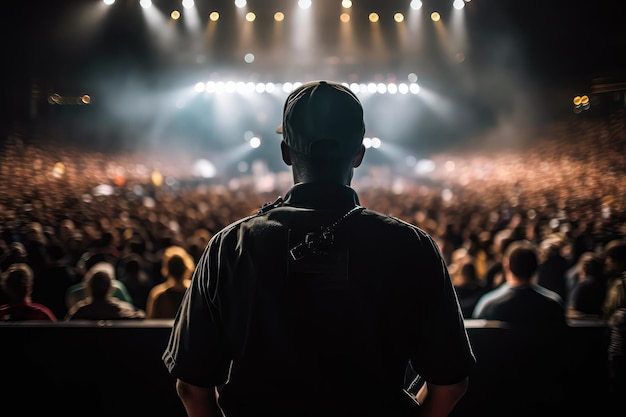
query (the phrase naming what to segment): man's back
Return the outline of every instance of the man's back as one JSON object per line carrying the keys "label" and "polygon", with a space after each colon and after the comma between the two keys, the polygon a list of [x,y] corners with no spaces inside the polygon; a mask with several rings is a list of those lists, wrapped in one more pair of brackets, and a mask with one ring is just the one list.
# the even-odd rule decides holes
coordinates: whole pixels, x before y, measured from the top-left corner
{"label": "man's back", "polygon": [[[315,397],[320,410],[310,409],[311,415],[328,415],[330,405],[342,415],[392,409],[403,405],[403,378],[409,358],[417,371],[446,384],[459,381],[466,375],[472,362],[470,350],[462,352],[447,347],[467,346],[466,335],[456,302],[448,302],[454,295],[449,277],[434,241],[414,226],[368,210],[356,211],[344,217],[358,202],[352,190],[343,186],[334,187],[305,184],[294,187],[282,206],[234,224],[218,234],[199,263],[195,281],[212,301],[211,313],[202,317],[220,316],[224,334],[224,354],[234,359],[228,383],[221,391],[220,404],[229,415],[248,415],[263,409],[277,414],[301,412],[303,393]],[[289,251],[305,241],[306,234],[338,222],[325,256],[307,252],[299,260],[300,251]],[[217,271],[217,276],[207,276],[209,269]],[[222,370],[225,381],[227,368]],[[445,322],[445,330],[438,325]]]}

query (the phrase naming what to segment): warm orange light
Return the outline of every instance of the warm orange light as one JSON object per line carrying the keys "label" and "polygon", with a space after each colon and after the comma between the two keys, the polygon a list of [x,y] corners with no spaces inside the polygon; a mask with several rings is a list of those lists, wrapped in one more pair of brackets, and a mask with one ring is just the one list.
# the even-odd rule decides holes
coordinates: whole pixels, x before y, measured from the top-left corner
{"label": "warm orange light", "polygon": [[340,20],[345,23],[349,22],[350,20],[350,15],[347,13],[342,13],[340,16]]}
{"label": "warm orange light", "polygon": [[441,18],[440,14],[437,12],[433,12],[431,15],[431,19],[435,22],[439,21]]}
{"label": "warm orange light", "polygon": [[394,16],[394,20],[399,23],[404,21],[404,16],[403,14],[398,12]]}
{"label": "warm orange light", "polygon": [[216,21],[218,20],[220,16],[218,12],[214,11],[210,13],[209,18],[212,21]]}
{"label": "warm orange light", "polygon": [[249,22],[253,22],[256,18],[256,17],[255,13],[251,12],[248,12],[246,15],[246,20]]}
{"label": "warm orange light", "polygon": [[581,104],[584,105],[589,103],[589,101],[590,101],[588,96],[587,95],[583,95],[581,98]]}
{"label": "warm orange light", "polygon": [[573,104],[577,106],[581,104],[582,98],[579,96],[575,96],[573,100]]}
{"label": "warm orange light", "polygon": [[89,104],[91,100],[90,96],[86,94],[82,96],[81,97],[80,99],[83,104]]}
{"label": "warm orange light", "polygon": [[180,17],[181,16],[179,11],[175,10],[173,11],[172,11],[170,15],[173,20],[178,20]]}
{"label": "warm orange light", "polygon": [[378,22],[379,18],[379,15],[377,13],[373,12],[369,14],[369,20],[373,23]]}
{"label": "warm orange light", "polygon": [[282,12],[276,12],[274,15],[275,22],[276,21],[283,21],[285,16],[284,15]]}

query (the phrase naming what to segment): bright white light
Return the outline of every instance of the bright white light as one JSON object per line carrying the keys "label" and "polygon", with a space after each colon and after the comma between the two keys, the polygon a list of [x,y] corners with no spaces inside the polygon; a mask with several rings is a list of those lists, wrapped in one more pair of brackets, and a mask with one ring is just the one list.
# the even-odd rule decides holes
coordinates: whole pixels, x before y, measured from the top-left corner
{"label": "bright white light", "polygon": [[206,90],[206,86],[204,83],[200,82],[197,82],[194,88],[197,93],[201,93],[205,91]]}
{"label": "bright white light", "polygon": [[250,81],[251,82],[246,83],[245,93],[252,93],[254,92],[256,87],[255,83]]}
{"label": "bright white light", "polygon": [[417,83],[418,77],[415,73],[411,73],[409,74],[408,74],[407,78],[410,83],[415,83],[416,81]]}
{"label": "bright white light", "polygon": [[417,163],[415,167],[415,172],[418,174],[427,174],[433,172],[435,169],[435,164],[432,160],[426,159],[422,159],[417,162]]}
{"label": "bright white light", "polygon": [[387,91],[387,85],[383,83],[378,83],[377,86],[376,91],[380,94],[385,94]]}
{"label": "bright white light", "polygon": [[231,93],[235,92],[236,88],[236,83],[233,81],[229,81],[226,83],[225,90],[226,92]]}
{"label": "bright white light", "polygon": [[255,58],[254,54],[250,53],[246,53],[244,57],[244,61],[247,63],[251,63],[254,62]]}
{"label": "bright white light", "polygon": [[387,86],[387,89],[388,93],[392,94],[396,94],[398,90],[398,89],[397,85],[393,83],[389,83]]}
{"label": "bright white light", "polygon": [[236,85],[236,91],[241,94],[246,93],[247,88],[246,87],[246,83],[242,81],[238,81]]}
{"label": "bright white light", "polygon": [[342,7],[345,8],[350,8],[352,5],[352,1],[350,0],[342,0]]}
{"label": "bright white light", "polygon": [[298,87],[302,86],[302,82],[297,82],[293,83],[293,84],[292,88],[295,89],[300,88]]}
{"label": "bright white light", "polygon": [[285,93],[289,93],[291,92],[293,88],[293,84],[291,82],[287,82],[283,84],[283,90]]}
{"label": "bright white light", "polygon": [[455,164],[454,162],[449,160],[450,161],[446,161],[444,165],[446,170],[446,171],[451,172],[455,170]]}
{"label": "bright white light", "polygon": [[182,5],[183,7],[188,9],[193,7],[194,5],[194,0],[182,0]]}
{"label": "bright white light", "polygon": [[462,0],[454,0],[453,5],[454,8],[458,10],[460,10],[464,8],[465,6],[465,2]]}
{"label": "bright white light", "polygon": [[247,1],[245,0],[235,0],[234,3],[236,7],[241,8],[245,7],[247,5]]}
{"label": "bright white light", "polygon": [[259,138],[255,136],[251,138],[249,143],[252,148],[257,148],[260,146],[261,142],[260,138]]}
{"label": "bright white light", "polygon": [[109,5],[111,5],[115,3],[115,0],[103,0],[104,4]]}
{"label": "bright white light", "polygon": [[370,83],[367,85],[367,89],[369,93],[373,94],[377,92],[377,85],[374,83]]}
{"label": "bright white light", "polygon": [[152,1],[150,0],[140,0],[140,3],[141,7],[145,8],[149,8],[152,4]]}
{"label": "bright white light", "polygon": [[276,89],[276,85],[273,83],[266,83],[265,90],[269,93],[273,93]]}
{"label": "bright white light", "polygon": [[422,1],[420,0],[412,0],[410,3],[410,7],[415,10],[419,10],[422,6]]}
{"label": "bright white light", "polygon": [[221,81],[218,81],[216,84],[215,92],[217,93],[221,93],[225,91],[226,87],[225,83]]}
{"label": "bright white light", "polygon": [[250,141],[254,136],[254,133],[251,131],[246,131],[243,136],[246,141]]}
{"label": "bright white light", "polygon": [[256,83],[255,89],[256,93],[264,93],[266,90],[266,85],[263,83],[258,83],[257,85]]}
{"label": "bright white light", "polygon": [[444,189],[442,192],[442,197],[443,201],[448,202],[452,200],[454,196],[451,190],[447,189]]}
{"label": "bright white light", "polygon": [[303,9],[306,9],[310,7],[312,3],[311,0],[299,0],[298,3],[299,7]]}
{"label": "bright white light", "polygon": [[349,88],[356,94],[358,94],[360,91],[360,85],[356,83],[352,83]]}
{"label": "bright white light", "polygon": [[194,164],[192,168],[194,175],[204,178],[211,178],[215,177],[216,173],[216,169],[214,165],[209,161],[205,159],[198,159]]}
{"label": "bright white light", "polygon": [[409,92],[409,88],[407,84],[405,83],[401,83],[400,85],[399,83],[398,89],[401,94],[406,94]]}
{"label": "bright white light", "polygon": [[210,81],[206,83],[205,88],[206,92],[209,93],[214,93],[216,90],[216,85],[214,81]]}
{"label": "bright white light", "polygon": [[371,141],[371,146],[374,148],[378,148],[380,147],[382,142],[381,141],[378,137],[373,137]]}
{"label": "bright white light", "polygon": [[364,137],[363,142],[362,142],[365,148],[370,148],[372,146],[372,142],[371,138],[367,137]]}
{"label": "bright white light", "polygon": [[419,94],[420,90],[420,86],[418,84],[414,83],[412,83],[409,87],[411,93],[414,94]]}

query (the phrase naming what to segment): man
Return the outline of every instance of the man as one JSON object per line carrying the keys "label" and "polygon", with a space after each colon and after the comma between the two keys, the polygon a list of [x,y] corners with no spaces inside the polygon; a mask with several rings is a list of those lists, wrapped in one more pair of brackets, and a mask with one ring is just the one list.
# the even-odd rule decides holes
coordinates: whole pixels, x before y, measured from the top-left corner
{"label": "man", "polygon": [[604,302],[603,309],[604,318],[608,320],[617,309],[626,307],[626,240],[616,239],[607,243],[604,249],[605,261],[605,270],[609,281],[606,298]]}
{"label": "man", "polygon": [[[361,164],[365,152],[363,110],[357,97],[346,87],[332,82],[309,82],[294,90],[284,104],[281,151],[284,162],[291,167],[295,184],[283,198],[261,208],[258,213],[227,226],[212,238],[197,266],[177,316],[163,359],[170,373],[177,378],[177,390],[189,416],[342,416],[409,416],[421,411],[421,416],[447,416],[467,390],[468,376],[475,362],[446,265],[432,237],[412,225],[361,207],[356,193],[350,186],[353,170]],[[408,363],[426,382],[417,395],[420,406],[404,389],[404,378]]]}
{"label": "man", "polygon": [[565,325],[565,316],[564,301],[557,293],[532,282],[538,269],[538,259],[536,247],[528,241],[513,241],[506,250],[503,260],[503,266],[505,283],[496,289],[484,294],[477,303],[472,314],[475,319],[495,320],[520,325],[527,325],[536,326],[550,324]]}
{"label": "man", "polygon": [[[538,266],[537,247],[527,240],[516,240],[507,245],[502,262],[505,282],[479,299],[472,314],[473,318],[503,322],[505,334],[497,339],[498,352],[482,356],[484,369],[495,370],[492,374],[483,375],[484,380],[499,381],[490,388],[492,400],[484,404],[483,415],[490,416],[504,415],[513,417],[533,415],[564,415],[564,388],[567,365],[573,359],[568,356],[567,343],[567,326],[563,301],[558,294],[535,283]],[[528,396],[519,394],[532,387]]]}
{"label": "man", "polygon": [[38,320],[56,322],[57,318],[48,307],[42,304],[33,302],[31,296],[33,287],[34,275],[32,270],[28,264],[24,263],[14,263],[8,267],[6,271],[2,274],[0,283],[3,290],[9,295],[9,303],[0,306],[0,321],[15,321]]}

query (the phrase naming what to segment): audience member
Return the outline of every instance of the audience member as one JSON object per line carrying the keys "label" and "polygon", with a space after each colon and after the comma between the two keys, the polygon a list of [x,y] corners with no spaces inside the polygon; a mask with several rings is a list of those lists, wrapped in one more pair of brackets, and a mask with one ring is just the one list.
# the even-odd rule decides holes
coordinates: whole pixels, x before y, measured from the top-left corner
{"label": "audience member", "polygon": [[602,316],[602,307],[607,294],[607,282],[604,270],[603,258],[592,252],[586,252],[581,254],[577,263],[577,275],[578,281],[573,288],[567,304],[567,316],[571,318],[591,318],[600,319]]}
{"label": "audience member", "polygon": [[14,263],[8,267],[6,271],[2,275],[2,286],[10,298],[9,304],[0,305],[0,320],[7,321],[23,321],[38,320],[56,322],[57,318],[47,307],[41,304],[32,302],[31,297],[33,282],[33,271],[27,264],[21,263]]}
{"label": "audience member", "polygon": [[182,302],[183,296],[189,285],[188,276],[190,271],[187,268],[183,259],[180,255],[172,255],[167,264],[168,274],[166,284],[170,286],[162,291],[157,290],[152,296],[151,308],[146,318],[162,319],[167,318],[174,318]]}
{"label": "audience member", "polygon": [[112,282],[113,282],[111,270],[100,269],[89,275],[86,281],[88,295],[86,298],[79,301],[70,308],[64,320],[107,320],[130,319],[141,319],[145,318],[145,311],[136,309],[132,304],[120,300],[112,296],[113,291]]}
{"label": "audience member", "polygon": [[153,287],[148,296],[147,306],[146,310],[147,314],[147,318],[174,318],[180,304],[185,291],[189,287],[191,280],[191,275],[195,267],[195,263],[187,251],[183,248],[179,246],[170,246],[164,250],[162,265],[162,274],[166,278],[164,282]]}
{"label": "audience member", "polygon": [[626,307],[626,240],[611,240],[605,247],[604,253],[605,255],[605,269],[607,276],[609,286],[608,291],[603,308],[604,317],[607,319],[611,317],[612,313],[619,308]]}
{"label": "audience member", "polygon": [[133,301],[133,303],[138,309],[146,310],[146,305],[149,293],[153,286],[153,279],[146,269],[144,260],[138,253],[132,253],[123,257],[120,262],[120,271],[119,280],[127,289]]}
{"label": "audience member", "polygon": [[567,297],[566,272],[568,269],[568,260],[560,253],[563,246],[562,238],[556,237],[550,237],[543,240],[539,246],[539,264],[537,274],[537,283],[541,286],[557,293],[565,301]]}
{"label": "audience member", "polygon": [[127,302],[133,305],[133,299],[125,285],[120,281],[115,278],[115,268],[111,263],[104,261],[98,261],[88,269],[80,282],[69,287],[65,294],[65,302],[68,309],[70,308],[80,301],[88,297],[88,287],[87,283],[93,274],[100,271],[107,272],[112,278],[113,297],[117,298],[118,300]]}

